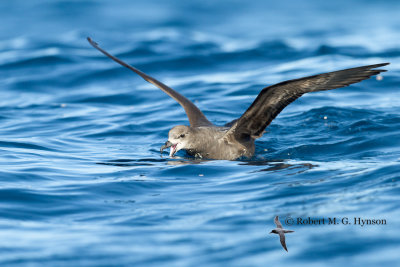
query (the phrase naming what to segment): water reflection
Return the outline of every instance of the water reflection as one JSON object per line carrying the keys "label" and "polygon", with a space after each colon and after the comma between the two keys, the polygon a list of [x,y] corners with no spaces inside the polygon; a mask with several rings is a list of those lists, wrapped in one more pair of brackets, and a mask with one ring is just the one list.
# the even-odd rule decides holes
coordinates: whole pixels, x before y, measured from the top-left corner
{"label": "water reflection", "polygon": [[172,158],[164,158],[156,159],[152,158],[134,159],[121,159],[111,160],[104,162],[98,162],[95,164],[104,165],[121,167],[144,166],[154,166],[158,164],[156,163],[161,163],[165,162],[168,165],[180,165],[201,164],[199,163],[210,161],[210,160],[199,159],[195,158],[174,157]]}
{"label": "water reflection", "polygon": [[95,164],[112,166],[123,167],[142,166],[152,166],[156,164],[154,163],[166,161],[165,160],[145,159],[118,159],[114,160],[110,160],[105,162],[98,162]]}
{"label": "water reflection", "polygon": [[[216,160],[211,160],[195,158],[191,157],[182,157],[176,156],[172,158],[162,158],[156,159],[152,158],[134,159],[119,159],[111,160],[104,162],[99,162],[95,164],[104,165],[122,167],[145,166],[155,166],[159,163],[164,163],[167,165],[179,166],[186,165],[196,165],[207,162],[215,161]],[[319,166],[314,164],[308,163],[290,163],[286,160],[278,159],[273,159],[271,160],[245,160],[237,161],[238,165],[257,166],[266,166],[266,168],[259,169],[253,172],[271,172],[283,170],[299,170],[295,172],[288,175],[298,174]],[[226,162],[225,160],[220,162]]]}
{"label": "water reflection", "polygon": [[290,174],[288,175],[292,175],[302,173],[315,167],[319,166],[314,164],[308,163],[297,163],[295,164],[289,163],[285,160],[276,159],[274,160],[265,160],[245,161],[239,164],[242,165],[263,166],[269,166],[266,168],[260,169],[254,172],[271,172],[288,169],[286,170],[292,170],[299,169],[299,171]]}

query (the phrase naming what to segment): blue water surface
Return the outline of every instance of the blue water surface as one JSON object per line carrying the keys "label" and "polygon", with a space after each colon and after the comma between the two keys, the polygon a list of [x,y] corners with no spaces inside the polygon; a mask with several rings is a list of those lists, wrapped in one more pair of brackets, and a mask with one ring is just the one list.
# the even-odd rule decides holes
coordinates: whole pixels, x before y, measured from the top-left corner
{"label": "blue water surface", "polygon": [[[236,0],[152,1],[39,0],[31,1],[0,1],[0,266],[394,266],[399,263],[400,233],[400,105],[399,77],[400,38],[399,1],[317,1],[240,1]],[[238,117],[246,110],[263,87],[289,79],[361,65],[391,62],[386,73],[350,87],[306,95],[289,106],[274,120],[257,144],[256,155],[250,161],[193,160],[180,151],[177,158],[161,157],[158,149],[166,140],[169,129],[178,124],[189,124],[183,109],[161,91],[92,48],[85,40],[88,35],[109,51],[179,91],[196,103],[213,123],[221,125]],[[349,224],[300,225],[296,218],[315,218],[382,219],[386,224],[365,226]],[[288,253],[281,248],[278,236],[268,233],[275,227],[273,220],[278,214],[285,227],[296,232],[287,235]],[[294,219],[294,225],[286,225],[287,216]]]}

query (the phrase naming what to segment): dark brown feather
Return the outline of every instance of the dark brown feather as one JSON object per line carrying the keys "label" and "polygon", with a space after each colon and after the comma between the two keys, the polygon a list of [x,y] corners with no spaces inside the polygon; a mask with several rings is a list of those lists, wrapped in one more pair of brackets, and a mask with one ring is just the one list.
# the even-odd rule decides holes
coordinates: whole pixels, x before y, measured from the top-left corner
{"label": "dark brown feather", "polygon": [[325,90],[329,90],[342,87],[364,80],[387,70],[375,69],[389,64],[390,63],[382,63],[337,71],[286,81],[264,88],[246,111],[231,127],[228,134],[233,134],[236,139],[240,141],[244,138],[250,137],[255,139],[261,137],[265,129],[271,122],[285,107],[304,94],[309,92],[313,92]]}
{"label": "dark brown feather", "polygon": [[167,94],[179,103],[184,109],[186,113],[190,123],[191,127],[206,126],[214,126],[205,116],[195,104],[194,104],[188,99],[171,88],[167,86],[161,82],[150,76],[144,73],[138,69],[128,64],[114,56],[109,53],[103,49],[95,42],[89,37],[87,39],[90,44],[95,48],[111,59],[125,67],[131,70],[140,76],[146,81],[156,86]]}
{"label": "dark brown feather", "polygon": [[288,252],[287,245],[286,247],[285,237],[284,233],[280,232],[279,234],[280,240],[280,242],[283,248]]}

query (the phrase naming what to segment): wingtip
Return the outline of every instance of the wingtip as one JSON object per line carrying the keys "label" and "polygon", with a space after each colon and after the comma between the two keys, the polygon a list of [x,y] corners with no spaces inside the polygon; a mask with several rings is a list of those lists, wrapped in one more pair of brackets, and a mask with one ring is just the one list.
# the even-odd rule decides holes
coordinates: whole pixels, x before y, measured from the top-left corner
{"label": "wingtip", "polygon": [[382,63],[371,65],[366,66],[366,71],[370,73],[370,75],[369,77],[374,75],[378,75],[378,74],[383,72],[387,72],[387,70],[385,69],[378,69],[381,67],[386,66],[390,64],[389,62],[385,62],[387,63]]}
{"label": "wingtip", "polygon": [[377,68],[389,65],[391,63],[387,62],[384,62],[386,63],[382,63],[371,65],[369,66],[372,68]]}
{"label": "wingtip", "polygon": [[96,46],[98,45],[96,42],[91,39],[91,37],[87,37],[87,40],[91,45]]}

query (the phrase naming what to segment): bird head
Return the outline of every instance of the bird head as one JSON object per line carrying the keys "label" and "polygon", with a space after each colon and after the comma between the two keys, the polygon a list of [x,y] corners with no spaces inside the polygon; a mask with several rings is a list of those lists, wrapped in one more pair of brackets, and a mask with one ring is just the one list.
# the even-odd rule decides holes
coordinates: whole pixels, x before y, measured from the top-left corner
{"label": "bird head", "polygon": [[182,149],[186,149],[190,148],[189,139],[192,134],[191,129],[190,127],[182,125],[178,125],[180,126],[176,126],[169,131],[168,137],[168,141],[161,147],[160,152],[167,148],[170,148],[170,156],[174,156],[176,152],[177,152]]}

